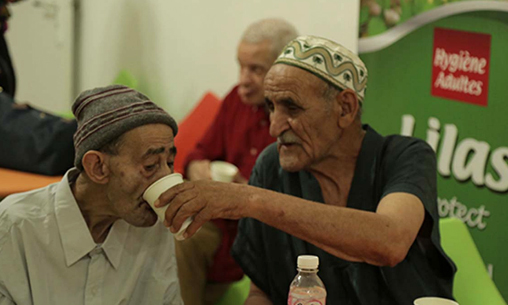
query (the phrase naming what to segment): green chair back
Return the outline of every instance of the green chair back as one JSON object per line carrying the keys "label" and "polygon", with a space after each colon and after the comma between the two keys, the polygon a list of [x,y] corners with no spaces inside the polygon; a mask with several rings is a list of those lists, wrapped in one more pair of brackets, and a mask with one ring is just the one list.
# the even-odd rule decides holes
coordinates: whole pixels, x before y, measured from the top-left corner
{"label": "green chair back", "polygon": [[230,286],[226,292],[221,298],[215,305],[243,305],[249,293],[250,287],[250,279],[245,275],[241,280],[234,283]]}
{"label": "green chair back", "polygon": [[460,305],[506,305],[506,303],[493,282],[489,275],[482,259],[466,225],[460,220],[456,218],[442,218],[440,221],[440,230],[442,247],[457,266],[457,272],[455,276],[453,292],[455,298]]}
{"label": "green chair back", "polygon": [[124,69],[118,72],[118,74],[113,82],[113,84],[122,85],[138,90],[138,80],[133,76],[131,72],[125,69]]}
{"label": "green chair back", "polygon": [[[139,90],[138,89],[138,80],[133,76],[131,72],[125,69],[121,70],[120,70],[113,82],[113,84],[124,85],[133,89]],[[73,119],[74,117],[72,111],[66,111],[68,112],[63,112],[57,114],[62,117],[68,119]]]}

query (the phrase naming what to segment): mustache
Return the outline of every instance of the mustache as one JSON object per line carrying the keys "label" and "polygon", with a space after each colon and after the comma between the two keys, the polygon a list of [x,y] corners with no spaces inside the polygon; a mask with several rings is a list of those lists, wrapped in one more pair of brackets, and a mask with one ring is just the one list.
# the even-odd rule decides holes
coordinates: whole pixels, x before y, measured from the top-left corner
{"label": "mustache", "polygon": [[288,131],[287,131],[283,133],[278,137],[277,138],[277,143],[280,144],[301,144],[302,142],[300,138],[292,132]]}

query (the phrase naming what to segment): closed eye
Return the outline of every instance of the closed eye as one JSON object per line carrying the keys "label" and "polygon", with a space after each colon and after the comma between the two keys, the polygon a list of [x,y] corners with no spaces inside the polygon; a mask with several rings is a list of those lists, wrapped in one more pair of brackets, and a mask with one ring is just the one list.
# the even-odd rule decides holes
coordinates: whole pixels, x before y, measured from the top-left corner
{"label": "closed eye", "polygon": [[[290,98],[286,98],[279,101],[278,104],[285,108],[288,112],[297,112],[305,109],[301,106],[296,103],[291,99]],[[273,102],[267,98],[265,98],[265,105],[268,111],[272,113],[274,110],[275,106]]]}
{"label": "closed eye", "polygon": [[267,98],[265,98],[265,105],[269,112],[273,112],[274,108],[273,102],[271,101]]}
{"label": "closed eye", "polygon": [[281,104],[290,111],[292,111],[303,110],[304,108],[297,104],[291,99],[288,98],[281,101]]}
{"label": "closed eye", "polygon": [[288,110],[292,111],[300,109],[300,107],[298,107],[295,105],[288,105],[287,108]]}
{"label": "closed eye", "polygon": [[151,164],[153,165],[148,165],[144,167],[146,171],[151,171],[155,169],[157,165],[158,164]]}
{"label": "closed eye", "polygon": [[251,71],[256,74],[260,74],[264,73],[264,68],[260,66],[255,65],[250,67]]}

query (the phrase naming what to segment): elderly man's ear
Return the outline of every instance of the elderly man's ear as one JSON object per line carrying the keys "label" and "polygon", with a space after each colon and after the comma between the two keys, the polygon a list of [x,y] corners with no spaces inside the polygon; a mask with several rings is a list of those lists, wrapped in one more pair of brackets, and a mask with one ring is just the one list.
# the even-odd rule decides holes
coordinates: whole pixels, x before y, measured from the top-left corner
{"label": "elderly man's ear", "polygon": [[92,150],[85,153],[82,160],[82,163],[84,170],[89,178],[89,179],[98,184],[106,184],[109,179],[110,170],[109,169],[109,165],[107,161],[107,156],[103,153],[99,151]]}
{"label": "elderly man's ear", "polygon": [[357,119],[357,115],[360,107],[358,99],[354,91],[350,89],[345,89],[336,96],[336,100],[338,108],[338,120],[337,122],[339,127],[343,129],[348,127]]}

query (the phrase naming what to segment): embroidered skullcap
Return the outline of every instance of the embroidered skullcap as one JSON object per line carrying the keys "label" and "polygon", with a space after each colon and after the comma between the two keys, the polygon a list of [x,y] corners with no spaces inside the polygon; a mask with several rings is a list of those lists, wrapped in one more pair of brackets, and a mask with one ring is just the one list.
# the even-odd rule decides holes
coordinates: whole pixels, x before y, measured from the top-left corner
{"label": "embroidered skullcap", "polygon": [[367,79],[367,69],[364,64],[358,56],[338,43],[332,41],[324,38],[313,36],[300,36],[288,43],[274,63],[274,64],[281,63],[298,67],[308,71],[330,83],[340,89],[351,89],[356,92],[358,99],[363,102],[365,94]]}
{"label": "embroidered skullcap", "polygon": [[75,156],[74,165],[79,168],[82,168],[81,162],[85,153],[90,150],[98,150],[113,140],[130,130],[143,125],[159,123],[165,124],[171,127],[175,137],[177,133],[177,125],[174,119],[165,111],[152,102],[148,97],[137,91],[128,87],[119,85],[113,85],[107,87],[97,88],[82,92],[77,98],[72,107],[72,110],[77,120],[78,128],[74,136]]}

